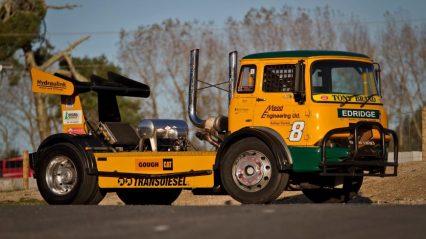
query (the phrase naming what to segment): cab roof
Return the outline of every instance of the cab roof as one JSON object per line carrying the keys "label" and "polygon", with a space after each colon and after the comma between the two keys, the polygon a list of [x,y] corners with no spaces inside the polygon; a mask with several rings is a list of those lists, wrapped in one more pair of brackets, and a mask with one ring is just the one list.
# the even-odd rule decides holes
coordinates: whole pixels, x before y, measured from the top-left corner
{"label": "cab roof", "polygon": [[258,53],[247,55],[241,59],[252,59],[275,58],[296,58],[298,57],[302,58],[318,56],[338,56],[355,57],[368,58],[368,56],[359,53],[340,51],[317,50],[296,50],[292,51],[284,51],[266,52]]}

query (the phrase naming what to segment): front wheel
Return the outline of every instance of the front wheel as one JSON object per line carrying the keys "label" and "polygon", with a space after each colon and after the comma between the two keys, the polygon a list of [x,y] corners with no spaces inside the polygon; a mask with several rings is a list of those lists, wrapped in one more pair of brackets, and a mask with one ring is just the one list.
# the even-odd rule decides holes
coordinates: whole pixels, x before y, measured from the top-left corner
{"label": "front wheel", "polygon": [[256,204],[269,203],[276,199],[283,191],[288,182],[288,174],[279,172],[277,166],[276,160],[268,146],[257,138],[251,137],[239,141],[232,145],[227,151],[221,160],[220,171],[222,183],[225,189],[233,198],[242,203],[251,204]]}

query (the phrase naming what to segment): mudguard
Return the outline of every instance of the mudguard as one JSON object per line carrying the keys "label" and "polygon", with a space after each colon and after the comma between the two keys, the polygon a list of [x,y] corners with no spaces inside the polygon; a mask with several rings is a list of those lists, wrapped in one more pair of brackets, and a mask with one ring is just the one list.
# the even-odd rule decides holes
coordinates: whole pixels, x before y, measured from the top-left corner
{"label": "mudguard", "polygon": [[[58,143],[70,143],[77,147],[80,151],[84,158],[86,159],[84,163],[85,168],[89,174],[97,174],[96,162],[94,157],[90,150],[86,150],[87,147],[91,148],[96,147],[105,147],[100,140],[90,135],[75,135],[63,133],[58,133],[60,134],[55,134],[48,137],[41,143],[37,151],[30,154],[30,162],[31,168],[35,170],[38,166],[39,159],[39,155],[48,147]],[[36,177],[35,173],[33,177]]]}

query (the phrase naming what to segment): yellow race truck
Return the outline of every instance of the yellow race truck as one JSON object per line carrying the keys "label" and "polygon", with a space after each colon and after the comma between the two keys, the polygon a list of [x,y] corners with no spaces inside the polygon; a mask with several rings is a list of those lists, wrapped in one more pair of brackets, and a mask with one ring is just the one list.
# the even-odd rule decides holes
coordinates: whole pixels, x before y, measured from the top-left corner
{"label": "yellow race truck", "polygon": [[[32,92],[61,95],[63,133],[51,135],[42,142],[36,152],[31,154],[31,162],[41,195],[49,204],[97,204],[107,192],[115,192],[125,204],[172,204],[184,188],[199,194],[228,194],[241,203],[270,203],[287,190],[300,190],[314,202],[346,202],[360,190],[364,176],[396,176],[398,163],[398,139],[394,131],[387,129],[388,123],[381,96],[380,67],[365,55],[351,52],[331,51],[288,51],[251,54],[242,58],[238,67],[237,52],[229,53],[229,105],[228,116],[219,116],[202,119],[197,114],[197,94],[200,82],[215,86],[204,79],[198,80],[199,49],[193,49],[190,56],[190,78],[188,104],[189,119],[197,129],[196,135],[198,139],[209,142],[217,150],[211,151],[191,151],[188,136],[189,125],[183,120],[169,119],[143,119],[136,129],[122,122],[116,96],[149,97],[150,91],[149,86],[111,72],[106,79],[93,75],[90,82],[83,82],[58,74],[53,75],[32,68]],[[90,91],[97,92],[99,121],[95,123],[86,120],[78,95]],[[394,152],[393,157],[387,158],[390,151]]]}

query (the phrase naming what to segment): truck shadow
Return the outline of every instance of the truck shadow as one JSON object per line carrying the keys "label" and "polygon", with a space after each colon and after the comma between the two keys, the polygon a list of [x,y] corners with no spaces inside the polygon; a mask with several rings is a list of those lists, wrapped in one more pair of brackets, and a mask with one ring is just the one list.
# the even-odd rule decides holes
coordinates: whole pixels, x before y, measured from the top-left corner
{"label": "truck shadow", "polygon": [[[271,203],[274,204],[307,204],[314,203],[302,194],[300,195],[289,196],[282,198],[281,198]],[[363,197],[362,195],[358,195],[356,196],[347,203],[354,204],[370,204],[374,203],[371,199],[367,197]]]}

